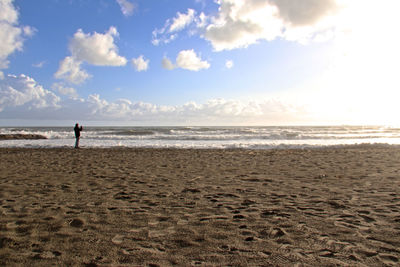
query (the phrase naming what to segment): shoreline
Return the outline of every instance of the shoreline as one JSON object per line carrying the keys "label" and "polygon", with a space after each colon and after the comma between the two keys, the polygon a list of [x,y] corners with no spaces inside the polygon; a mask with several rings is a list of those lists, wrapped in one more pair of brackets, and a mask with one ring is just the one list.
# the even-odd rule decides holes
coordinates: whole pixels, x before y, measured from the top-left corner
{"label": "shoreline", "polygon": [[274,149],[262,150],[248,149],[104,148],[0,148],[0,265],[91,265],[192,266],[212,265],[257,266],[262,265],[285,266],[297,264],[315,266],[349,265],[354,266],[396,266],[400,260],[400,170],[400,147],[385,145],[359,145],[339,148],[307,149]]}
{"label": "shoreline", "polygon": [[[294,144],[285,144],[271,145],[267,147],[198,147],[180,147],[171,145],[171,146],[160,147],[154,146],[126,146],[122,145],[106,146],[95,146],[81,145],[79,149],[147,149],[157,149],[164,150],[162,149],[191,150],[253,150],[257,151],[270,150],[290,150],[325,149],[368,148],[400,148],[400,144],[380,143],[357,143],[355,144],[340,144],[324,145]],[[0,147],[0,149],[65,149],[74,148],[73,145],[45,146],[36,145],[38,146],[31,145],[27,146],[17,146],[6,146]],[[44,140],[42,139],[52,140],[45,137],[44,138],[30,139],[29,138],[23,139],[9,139],[12,140]],[[71,144],[75,142],[75,139],[68,139]],[[0,139],[0,145],[4,140],[4,142],[9,141]]]}

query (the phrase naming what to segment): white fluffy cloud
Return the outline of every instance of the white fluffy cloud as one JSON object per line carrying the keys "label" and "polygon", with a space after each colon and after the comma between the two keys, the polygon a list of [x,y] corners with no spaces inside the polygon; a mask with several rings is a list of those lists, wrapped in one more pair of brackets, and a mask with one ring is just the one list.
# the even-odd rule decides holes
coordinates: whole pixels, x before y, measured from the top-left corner
{"label": "white fluffy cloud", "polygon": [[79,61],[85,61],[90,64],[100,66],[121,66],[126,65],[127,61],[124,57],[118,55],[118,49],[114,42],[114,37],[118,37],[118,32],[115,27],[111,27],[105,34],[102,34],[95,32],[92,34],[85,34],[80,28],[75,34],[69,45],[70,52],[75,59]]}
{"label": "white fluffy cloud", "polygon": [[255,102],[244,102],[232,100],[216,99],[210,100],[203,104],[191,102],[182,105],[172,106],[160,106],[149,103],[139,102],[133,103],[129,100],[123,99],[110,103],[102,99],[97,95],[92,95],[86,100],[92,111],[92,118],[96,117],[104,119],[122,120],[133,119],[138,122],[148,122],[155,121],[170,124],[185,124],[189,123],[202,124],[239,124],[254,123],[263,121],[281,120],[285,119],[287,121],[291,120],[300,114],[305,114],[300,108],[295,108],[291,106],[287,106],[277,101],[269,101],[257,103]]}
{"label": "white fluffy cloud", "polygon": [[13,4],[12,5],[13,0],[1,0],[0,3],[0,11],[1,9],[0,16],[0,21],[6,21],[6,22],[14,24],[18,22],[18,13]]}
{"label": "white fluffy cloud", "polygon": [[172,23],[169,28],[169,32],[172,32],[179,31],[185,28],[185,27],[193,22],[195,15],[195,11],[192,9],[188,9],[187,14],[183,14],[179,12],[178,12],[176,17],[174,18]]}
{"label": "white fluffy cloud", "polygon": [[165,69],[169,70],[173,70],[175,67],[173,63],[172,64],[171,60],[165,57],[162,60],[162,67]]}
{"label": "white fluffy cloud", "polygon": [[117,2],[120,6],[122,13],[126,16],[131,16],[133,14],[134,8],[134,4],[127,0],[116,0]]}
{"label": "white fluffy cloud", "polygon": [[2,40],[0,43],[0,69],[3,69],[8,68],[9,63],[8,56],[14,52],[18,50],[22,50],[23,42],[21,31],[21,29],[10,24],[2,22],[0,22],[0,40]]}
{"label": "white fluffy cloud", "polygon": [[32,36],[34,32],[33,28],[26,26],[18,26],[18,17],[19,15],[17,9],[13,5],[13,0],[0,0],[0,65],[0,69],[4,69],[8,68],[9,63],[8,56],[17,51],[21,51],[23,47],[24,36]]}
{"label": "white fluffy cloud", "polygon": [[207,61],[203,61],[199,56],[198,57],[194,51],[195,50],[184,50],[180,52],[179,53],[176,59],[176,65],[181,68],[193,71],[198,71],[202,69],[207,69],[211,66],[210,65]]}
{"label": "white fluffy cloud", "polygon": [[192,71],[198,71],[202,69],[207,69],[211,66],[210,65],[207,61],[202,60],[199,56],[198,57],[193,49],[191,50],[184,50],[179,52],[176,59],[176,64],[174,65],[168,58],[164,58],[162,62],[162,66],[166,69],[171,70],[175,68],[180,68]]}
{"label": "white fluffy cloud", "polygon": [[271,3],[277,5],[279,12],[279,16],[287,22],[294,26],[313,25],[324,17],[333,13],[337,10],[338,6],[335,0],[304,0],[300,1],[284,0],[272,0]]}
{"label": "white fluffy cloud", "polygon": [[52,85],[52,89],[57,92],[58,92],[63,95],[65,95],[76,98],[78,97],[78,94],[75,88],[74,88],[67,86],[63,83],[55,83]]}
{"label": "white fluffy cloud", "polygon": [[57,109],[59,105],[60,98],[52,92],[45,89],[40,85],[33,79],[29,77],[22,74],[21,76],[8,75],[1,80],[0,81],[0,112],[4,110],[6,107],[13,108],[18,107],[24,110],[38,110],[46,108],[52,108]]}
{"label": "white fluffy cloud", "polygon": [[140,72],[142,71],[146,71],[148,69],[149,65],[149,60],[144,58],[144,57],[145,56],[141,55],[137,58],[133,58],[132,60],[132,64],[136,71]]}
{"label": "white fluffy cloud", "polygon": [[293,41],[305,42],[316,39],[320,39],[321,35],[333,30],[335,26],[335,20],[331,18],[337,13],[339,6],[335,0],[304,0],[300,1],[286,0],[249,0],[243,1],[223,0],[219,0],[219,11],[217,15],[211,18],[211,23],[207,25],[205,29],[204,38],[210,41],[216,51],[229,50],[247,46],[255,43],[260,40],[273,40],[276,38],[283,38]]}
{"label": "white fluffy cloud", "polygon": [[71,83],[76,84],[80,84],[84,82],[86,80],[92,76],[86,72],[87,71],[81,69],[82,61],[78,61],[72,57],[66,57],[65,59],[61,61],[59,67],[58,71],[54,74],[54,77],[58,79],[63,79]]}
{"label": "white fluffy cloud", "polygon": [[118,37],[118,32],[115,27],[111,27],[104,35],[96,32],[92,34],[86,34],[80,29],[75,33],[69,45],[69,48],[71,55],[60,62],[59,70],[55,74],[56,78],[65,80],[75,84],[79,84],[91,77],[86,71],[81,69],[81,66],[83,62],[98,66],[123,66],[127,64],[127,59],[119,55],[118,54],[118,49],[114,42],[114,37]]}

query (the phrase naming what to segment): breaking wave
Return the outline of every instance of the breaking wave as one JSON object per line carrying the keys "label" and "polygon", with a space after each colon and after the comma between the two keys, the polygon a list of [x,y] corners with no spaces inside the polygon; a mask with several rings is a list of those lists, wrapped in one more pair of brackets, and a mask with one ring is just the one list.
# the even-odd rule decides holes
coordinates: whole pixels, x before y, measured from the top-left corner
{"label": "breaking wave", "polygon": [[[268,126],[270,127],[84,127],[82,134],[81,144],[85,147],[115,147],[120,146],[133,147],[186,148],[245,148],[256,149],[317,147],[337,145],[372,144],[377,143],[395,145],[400,143],[400,129],[396,128],[376,126],[322,126],[318,127],[312,126],[282,127]],[[4,127],[0,129],[0,134],[30,134],[43,135],[49,139],[43,140],[8,140],[0,141],[0,147],[53,147],[72,146],[74,139],[73,127]]]}

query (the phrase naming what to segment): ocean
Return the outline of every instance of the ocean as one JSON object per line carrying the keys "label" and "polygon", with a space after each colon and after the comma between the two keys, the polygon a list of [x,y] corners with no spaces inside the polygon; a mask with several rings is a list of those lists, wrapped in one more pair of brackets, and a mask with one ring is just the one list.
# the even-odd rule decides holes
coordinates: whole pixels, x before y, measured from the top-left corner
{"label": "ocean", "polygon": [[[305,148],[362,144],[383,144],[396,145],[400,144],[400,128],[396,128],[377,126],[294,126],[287,127],[269,126],[267,127],[85,127],[81,134],[80,147],[105,147],[168,148],[191,148],[202,149],[213,148],[224,149],[233,148],[256,149],[292,148]],[[42,147],[46,148],[61,147],[73,147],[75,139],[73,127],[0,127],[0,134],[39,134],[45,136],[49,139],[37,140],[0,140],[0,147]]]}

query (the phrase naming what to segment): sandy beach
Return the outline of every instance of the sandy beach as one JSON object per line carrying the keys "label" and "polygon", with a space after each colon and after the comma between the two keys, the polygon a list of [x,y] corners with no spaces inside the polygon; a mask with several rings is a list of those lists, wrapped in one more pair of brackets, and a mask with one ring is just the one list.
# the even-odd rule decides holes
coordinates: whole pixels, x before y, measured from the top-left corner
{"label": "sandy beach", "polygon": [[113,149],[71,148],[37,149],[0,148],[0,266],[9,266],[399,266],[400,255],[400,147],[366,145],[353,147],[304,150],[212,150],[140,149],[118,148]]}

